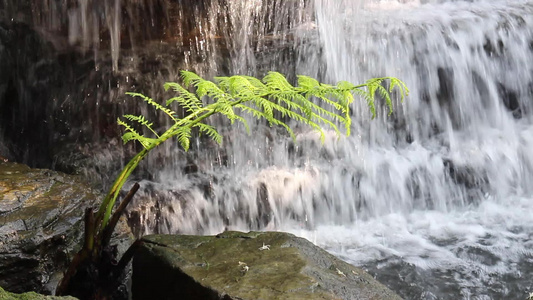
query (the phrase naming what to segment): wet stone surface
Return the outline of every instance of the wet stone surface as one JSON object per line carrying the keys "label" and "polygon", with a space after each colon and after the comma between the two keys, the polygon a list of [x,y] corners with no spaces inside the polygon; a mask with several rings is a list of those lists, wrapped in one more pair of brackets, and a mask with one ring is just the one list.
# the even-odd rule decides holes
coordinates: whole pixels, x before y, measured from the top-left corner
{"label": "wet stone surface", "polygon": [[78,177],[43,169],[31,169],[25,165],[0,161],[0,286],[11,292],[20,293],[30,291],[49,294],[54,290],[71,257],[76,249],[82,236],[82,218],[85,208],[93,205],[99,196]]}
{"label": "wet stone surface", "polygon": [[143,245],[134,258],[132,299],[306,299],[402,299],[363,271],[335,257],[306,240],[287,233],[277,232],[233,232],[229,231],[215,236],[151,235],[143,238]]}

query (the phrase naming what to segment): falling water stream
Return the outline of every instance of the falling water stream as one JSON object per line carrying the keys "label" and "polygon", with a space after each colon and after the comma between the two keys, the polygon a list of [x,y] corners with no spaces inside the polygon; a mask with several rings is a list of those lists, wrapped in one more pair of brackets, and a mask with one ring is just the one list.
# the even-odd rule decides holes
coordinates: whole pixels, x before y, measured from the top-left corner
{"label": "falling water stream", "polygon": [[[340,143],[333,160],[317,162],[324,193],[332,204],[319,212],[325,218],[311,230],[294,230],[349,261],[365,266],[380,279],[401,292],[402,296],[412,299],[521,299],[532,289],[533,253],[532,199],[533,127],[531,123],[533,7],[530,1],[490,1],[419,3],[382,1],[359,6],[333,1],[317,1],[317,20],[327,67],[327,79],[361,81],[366,77],[390,74],[402,78],[413,91],[389,121],[361,119],[354,131],[360,134]],[[348,214],[356,201],[364,201],[366,205]]]}
{"label": "falling water stream", "polygon": [[[215,234],[225,230],[283,230],[302,236],[349,262],[361,266],[406,299],[525,299],[533,289],[533,18],[533,2],[522,0],[463,1],[445,0],[362,1],[348,0],[279,1],[201,1],[191,6],[173,5],[188,1],[140,1],[149,16],[144,25],[157,19],[153,11],[165,11],[161,26],[137,28],[131,20],[140,13],[127,6],[127,15],[119,14],[120,0],[106,1],[96,8],[83,6],[94,2],[80,0],[75,10],[48,6],[48,14],[33,16],[34,23],[45,24],[48,31],[66,29],[70,43],[94,57],[96,73],[107,65],[115,77],[102,97],[118,99],[117,91],[150,87],[166,80],[176,80],[179,68],[193,69],[206,76],[236,73],[263,76],[266,70],[282,71],[294,80],[295,74],[311,75],[331,84],[342,79],[357,83],[376,76],[394,76],[403,79],[412,92],[403,102],[395,98],[393,115],[379,104],[377,117],[373,120],[363,100],[353,104],[352,135],[339,138],[329,131],[322,146],[316,133],[298,127],[296,144],[282,131],[252,122],[252,135],[247,135],[244,129],[215,119],[225,137],[222,147],[196,137],[188,154],[169,144],[148,159],[139,178],[143,186],[129,212],[137,233],[171,233]],[[159,40],[158,71],[139,71],[139,65],[146,67],[144,48],[152,45]],[[101,163],[116,159],[111,148],[94,155]],[[156,97],[163,97],[160,87],[141,91]],[[64,14],[65,23],[54,23],[54,14]],[[132,83],[136,75],[149,84]],[[106,27],[108,39],[97,36]],[[5,8],[16,6],[7,0]],[[184,19],[178,27],[174,19]]]}
{"label": "falling water stream", "polygon": [[[295,146],[285,137],[270,138],[260,126],[252,137],[232,132],[224,148],[227,162],[221,166],[212,156],[201,159],[211,165],[203,167],[209,179],[164,169],[159,173],[157,190],[169,190],[165,198],[173,204],[155,209],[157,218],[166,215],[163,221],[150,220],[150,212],[144,216],[156,231],[216,233],[225,229],[254,229],[285,230],[303,236],[348,261],[365,268],[407,299],[523,299],[533,287],[531,276],[533,272],[533,196],[533,126],[532,122],[533,52],[533,5],[526,1],[458,1],[450,2],[384,1],[366,2],[317,0],[314,4],[315,19],[294,29],[296,74],[318,75],[328,82],[343,80],[359,82],[371,77],[389,75],[404,79],[412,93],[402,104],[397,100],[395,113],[388,117],[384,108],[372,121],[364,103],[354,104],[353,135],[337,140],[332,134],[321,147],[315,134],[302,132]],[[244,52],[240,53],[249,61],[235,60],[239,71],[254,61]],[[180,209],[179,218],[172,218]]]}

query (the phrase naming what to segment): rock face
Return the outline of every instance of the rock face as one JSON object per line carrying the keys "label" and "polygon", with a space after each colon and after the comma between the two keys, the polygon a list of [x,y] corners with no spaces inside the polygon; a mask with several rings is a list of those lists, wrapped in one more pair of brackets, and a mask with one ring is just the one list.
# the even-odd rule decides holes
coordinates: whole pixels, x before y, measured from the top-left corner
{"label": "rock face", "polygon": [[397,295],[362,270],[340,260],[306,240],[287,233],[275,232],[226,232],[216,236],[154,235],[143,237],[143,244],[135,256],[133,263],[133,285],[132,295],[134,300],[145,299],[390,299],[401,299]]}
{"label": "rock face", "polygon": [[82,217],[86,206],[93,205],[98,196],[86,185],[79,178],[48,170],[32,169],[24,165],[1,161],[0,166],[0,285],[7,290],[18,293],[32,291],[47,294],[52,293],[58,282],[82,236]]}

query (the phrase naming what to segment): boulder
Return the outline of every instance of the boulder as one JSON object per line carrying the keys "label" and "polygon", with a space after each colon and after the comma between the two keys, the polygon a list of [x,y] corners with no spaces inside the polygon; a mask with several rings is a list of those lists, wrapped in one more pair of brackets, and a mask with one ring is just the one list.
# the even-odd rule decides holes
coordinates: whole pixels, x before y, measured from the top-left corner
{"label": "boulder", "polygon": [[153,235],[142,238],[142,244],[135,255],[133,262],[132,296],[134,300],[145,299],[387,299],[402,299],[364,271],[337,258],[306,240],[287,233],[277,232],[252,232],[246,233],[229,231],[215,236]]}
{"label": "boulder", "polygon": [[21,294],[17,294],[8,292],[4,290],[0,286],[0,299],[5,300],[76,300],[78,299],[70,296],[64,296],[60,297],[56,296],[47,296],[35,293],[36,292],[29,292]]}
{"label": "boulder", "polygon": [[0,161],[0,286],[11,292],[19,293],[33,291],[51,295],[68,264],[82,237],[82,218],[85,208],[93,205],[99,196],[78,177],[43,169],[31,169],[25,165]]}

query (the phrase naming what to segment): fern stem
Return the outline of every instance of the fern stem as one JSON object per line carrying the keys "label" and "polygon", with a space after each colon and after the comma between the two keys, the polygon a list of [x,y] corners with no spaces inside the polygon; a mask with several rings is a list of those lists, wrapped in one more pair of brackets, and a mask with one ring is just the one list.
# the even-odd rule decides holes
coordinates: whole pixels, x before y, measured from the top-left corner
{"label": "fern stem", "polygon": [[[119,175],[102,203],[96,215],[96,221],[95,223],[97,227],[95,232],[101,232],[107,224],[111,215],[113,207],[120,191],[131,174],[151,150],[170,138],[176,135],[176,129],[179,127],[186,127],[190,128],[212,115],[216,113],[216,111],[212,109],[206,109],[210,111],[202,115],[199,116],[191,114],[189,120],[192,118],[197,117],[197,118],[184,125],[179,122],[176,123],[172,126],[153,143],[146,147],[130,160]],[[205,112],[206,108],[201,111]]]}

